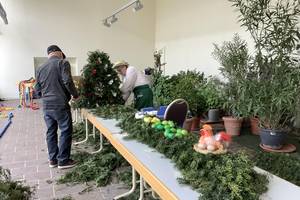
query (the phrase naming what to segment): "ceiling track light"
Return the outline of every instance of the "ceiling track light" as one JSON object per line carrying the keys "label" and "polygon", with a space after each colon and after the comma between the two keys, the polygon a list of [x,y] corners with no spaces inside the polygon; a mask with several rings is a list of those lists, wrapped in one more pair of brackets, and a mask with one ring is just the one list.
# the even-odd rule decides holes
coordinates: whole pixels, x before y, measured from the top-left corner
{"label": "ceiling track light", "polygon": [[108,19],[104,19],[106,20],[103,20],[103,25],[107,27],[110,27],[111,25],[112,24],[108,22]]}
{"label": "ceiling track light", "polygon": [[133,1],[132,1],[122,7],[116,11],[110,16],[104,19],[103,21],[103,25],[107,27],[109,27],[114,23],[119,20],[118,19],[116,16],[118,14],[124,10],[125,10],[131,6],[134,5],[133,10],[135,12],[136,12],[142,9],[143,7],[143,5],[140,0],[135,0]]}
{"label": "ceiling track light", "polygon": [[117,20],[118,22],[118,19],[114,14],[111,18],[111,22],[110,20],[111,24],[112,24],[116,22]]}
{"label": "ceiling track light", "polygon": [[135,5],[133,9],[134,12],[136,12],[142,9],[143,7],[142,3],[139,1],[138,0],[135,4]]}

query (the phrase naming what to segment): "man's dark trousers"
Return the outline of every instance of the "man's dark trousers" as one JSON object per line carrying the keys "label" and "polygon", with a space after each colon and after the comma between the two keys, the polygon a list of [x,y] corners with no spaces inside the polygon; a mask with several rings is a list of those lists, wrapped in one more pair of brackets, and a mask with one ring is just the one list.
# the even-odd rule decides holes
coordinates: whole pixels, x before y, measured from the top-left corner
{"label": "man's dark trousers", "polygon": [[[67,109],[44,110],[44,117],[47,127],[47,133],[46,137],[48,149],[49,156],[49,160],[53,161],[57,160],[59,165],[63,165],[63,164],[67,163],[70,158],[71,147],[72,139],[72,118],[70,109],[65,108]],[[58,128],[60,129],[61,133],[59,143],[58,145],[58,136],[57,132]]]}

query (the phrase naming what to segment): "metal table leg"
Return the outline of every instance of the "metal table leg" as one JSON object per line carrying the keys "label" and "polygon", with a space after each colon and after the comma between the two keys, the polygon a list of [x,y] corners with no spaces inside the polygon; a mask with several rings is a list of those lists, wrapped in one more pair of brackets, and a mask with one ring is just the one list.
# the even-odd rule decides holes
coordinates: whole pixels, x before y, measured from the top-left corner
{"label": "metal table leg", "polygon": [[137,184],[136,179],[136,172],[133,166],[132,169],[132,188],[127,192],[123,194],[119,195],[115,197],[114,196],[114,200],[120,199],[120,198],[128,196],[134,192],[136,188],[136,182]]}
{"label": "metal table leg", "polygon": [[[72,123],[77,123],[77,109],[73,110],[72,111],[72,119],[73,117]],[[73,116],[74,114],[74,118]]]}
{"label": "metal table leg", "polygon": [[101,132],[100,135],[100,146],[98,150],[91,153],[93,154],[101,152],[103,148],[103,136]]}
{"label": "metal table leg", "polygon": [[146,193],[151,192],[152,193],[152,197],[155,199],[160,199],[160,197],[155,193],[151,187],[149,187],[149,185],[144,181],[143,180],[144,188],[147,190],[143,192]]}
{"label": "metal table leg", "polygon": [[85,139],[79,142],[74,143],[74,145],[82,144],[83,143],[87,141],[89,136],[88,129],[88,120],[89,119],[85,118],[85,125],[86,131],[86,135]]}
{"label": "metal table leg", "polygon": [[93,133],[92,131],[93,135],[94,140],[96,136],[96,132],[94,124],[93,127]]}
{"label": "metal table leg", "polygon": [[144,198],[144,181],[142,176],[140,174],[140,195],[139,200],[143,200]]}

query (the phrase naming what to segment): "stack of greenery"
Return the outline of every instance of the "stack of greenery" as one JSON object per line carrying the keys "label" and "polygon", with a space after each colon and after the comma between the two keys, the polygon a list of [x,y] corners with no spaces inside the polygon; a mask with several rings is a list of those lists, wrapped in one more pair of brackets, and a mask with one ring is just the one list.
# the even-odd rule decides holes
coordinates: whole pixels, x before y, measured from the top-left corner
{"label": "stack of greenery", "polygon": [[10,172],[9,171],[4,169],[0,166],[0,199],[3,200],[28,200],[31,198],[32,194],[32,192],[28,186],[23,186],[21,182],[11,180]]}
{"label": "stack of greenery", "polygon": [[242,153],[227,154],[222,156],[208,155],[203,155],[198,153],[193,150],[192,146],[198,142],[198,136],[191,134],[182,138],[175,138],[172,140],[166,139],[162,133],[158,129],[153,129],[150,125],[145,123],[141,120],[135,120],[133,112],[129,112],[123,107],[107,107],[105,108],[100,108],[95,111],[95,114],[99,116],[119,119],[121,128],[129,134],[128,139],[135,139],[156,149],[174,162],[183,175],[182,182],[191,185],[196,190],[202,194],[201,199],[229,199],[233,200],[238,199],[259,199],[259,196],[267,190],[267,181],[266,177],[258,174],[253,170],[253,165],[247,156]]}
{"label": "stack of greenery", "polygon": [[89,52],[87,62],[88,60],[88,64],[83,68],[82,73],[82,79],[79,84],[79,92],[80,96],[78,100],[74,103],[73,107],[78,107],[93,108],[99,106],[110,104],[120,104],[124,103],[122,97],[121,93],[119,89],[120,84],[120,80],[116,72],[112,67],[112,63],[110,62],[109,57],[106,53],[97,51]]}
{"label": "stack of greenery", "polygon": [[[58,182],[61,183],[66,183],[70,182],[77,183],[84,183],[92,181],[95,181],[97,186],[104,186],[108,184],[116,174],[116,169],[125,166],[129,166],[125,159],[110,145],[105,145],[101,153],[95,154],[90,154],[85,151],[78,150],[72,156],[79,164],[73,169],[60,178]],[[85,135],[85,126],[82,122],[74,126],[73,139],[77,141],[84,139]],[[99,142],[99,135],[97,132],[96,139],[89,137],[88,144],[92,146],[96,146]],[[92,130],[88,130],[91,132]]]}

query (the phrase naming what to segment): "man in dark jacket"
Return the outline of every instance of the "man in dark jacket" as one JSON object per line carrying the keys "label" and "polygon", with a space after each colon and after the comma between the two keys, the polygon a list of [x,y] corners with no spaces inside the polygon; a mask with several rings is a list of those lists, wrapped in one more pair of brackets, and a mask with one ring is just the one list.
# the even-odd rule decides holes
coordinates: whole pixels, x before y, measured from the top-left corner
{"label": "man in dark jacket", "polygon": [[[65,56],[59,47],[55,45],[52,45],[47,48],[48,57],[48,61],[39,68],[36,77],[36,92],[38,96],[42,97],[44,117],[47,127],[47,133],[46,137],[49,157],[49,167],[53,168],[57,166],[61,169],[69,168],[75,166],[76,162],[70,158],[70,154],[72,141],[72,130],[73,132],[71,112],[69,103],[71,96],[75,99],[78,98],[78,93],[74,85],[71,73],[70,65],[68,61],[64,60]],[[57,134],[58,126],[61,132],[60,139],[58,145],[58,136]]]}

